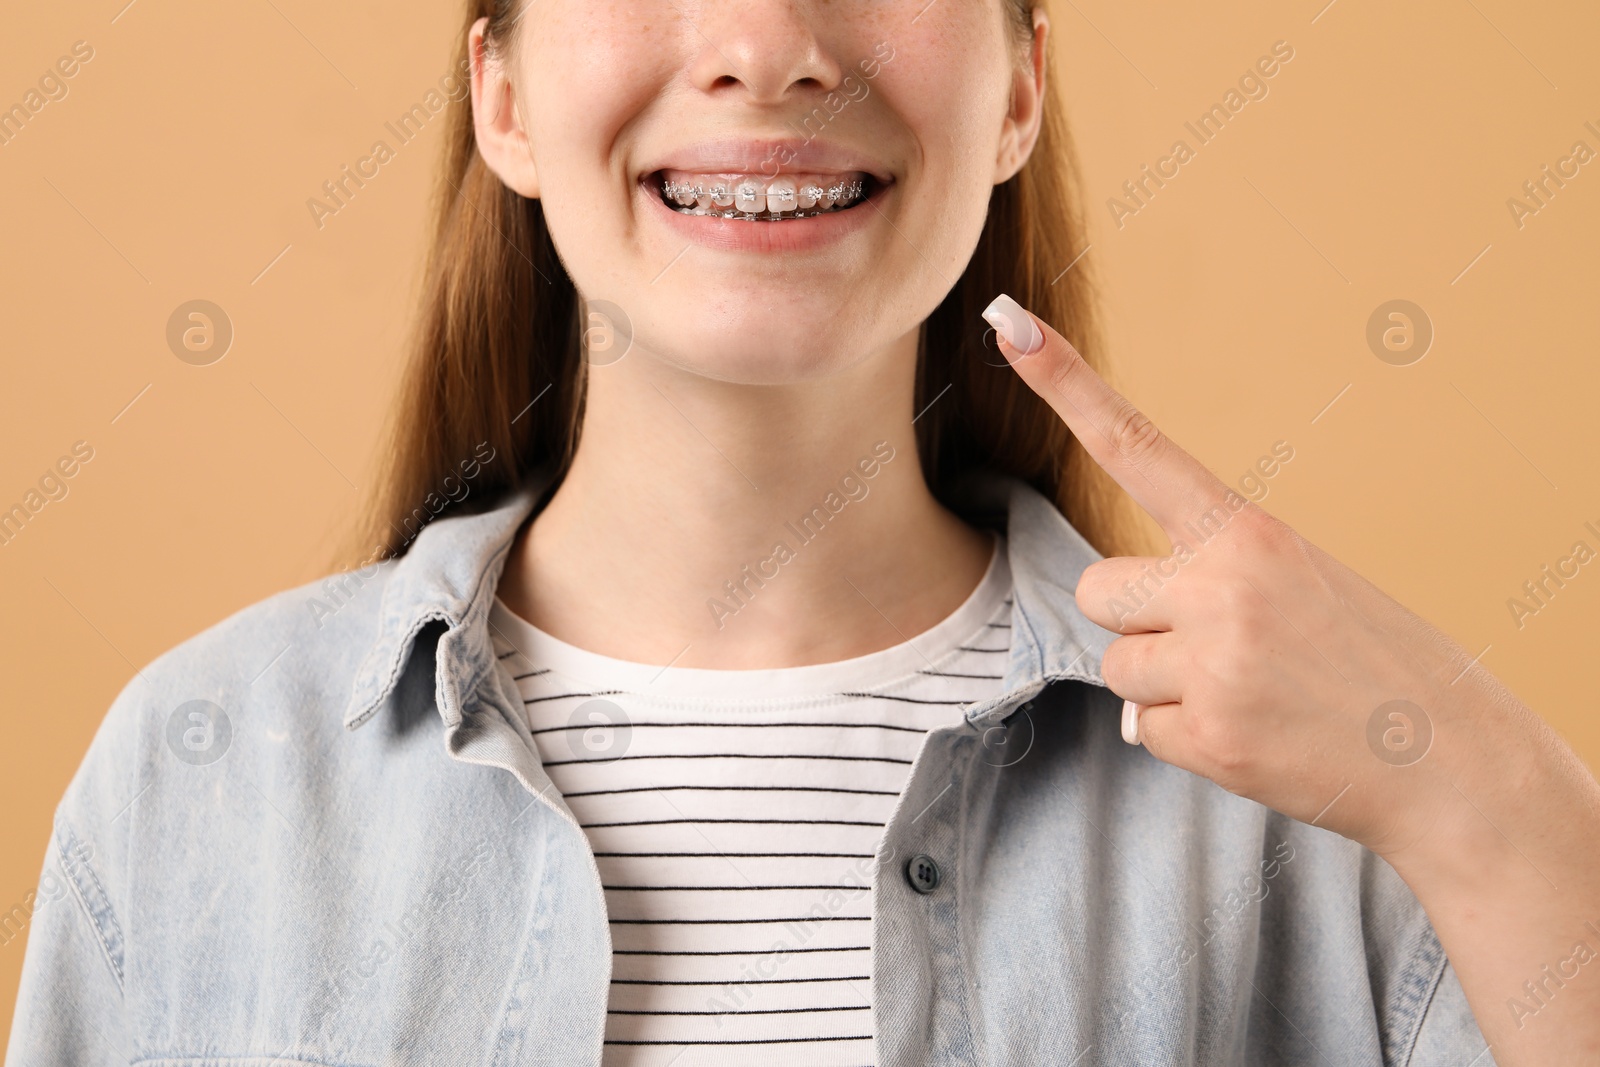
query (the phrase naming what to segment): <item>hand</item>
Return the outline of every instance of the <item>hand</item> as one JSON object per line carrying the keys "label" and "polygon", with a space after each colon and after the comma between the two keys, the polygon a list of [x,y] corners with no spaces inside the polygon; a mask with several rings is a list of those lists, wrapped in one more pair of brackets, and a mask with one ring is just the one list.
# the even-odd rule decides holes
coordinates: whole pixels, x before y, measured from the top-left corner
{"label": "hand", "polygon": [[1425,840],[1461,771],[1492,758],[1512,761],[1518,745],[1529,746],[1544,726],[1450,639],[1219,480],[1099,378],[1064,338],[1003,297],[985,314],[1000,335],[1021,343],[1001,346],[1019,374],[1059,414],[1093,458],[1158,522],[1173,542],[1172,554],[1162,558],[1111,558],[1088,567],[1077,588],[1077,603],[1088,619],[1123,636],[1110,645],[1101,667],[1108,686],[1125,700],[1124,739],[1143,742],[1155,756],[1291,816],[1335,831],[1389,854]]}
{"label": "hand", "polygon": [[1136,706],[1124,709],[1125,738],[1143,742],[1155,756],[1292,817],[1337,831],[1384,856],[1408,883],[1429,915],[1499,1067],[1597,1061],[1600,1051],[1600,979],[1569,982],[1557,999],[1534,999],[1527,991],[1550,964],[1591,950],[1600,922],[1600,785],[1548,726],[1447,637],[1221,482],[1099,378],[1067,341],[1004,296],[984,312],[1018,374],[1057,412],[1093,458],[1161,525],[1173,542],[1173,554],[1160,559],[1110,558],[1087,567],[1077,587],[1077,605],[1093,622],[1119,633],[1102,660],[1107,686]]}

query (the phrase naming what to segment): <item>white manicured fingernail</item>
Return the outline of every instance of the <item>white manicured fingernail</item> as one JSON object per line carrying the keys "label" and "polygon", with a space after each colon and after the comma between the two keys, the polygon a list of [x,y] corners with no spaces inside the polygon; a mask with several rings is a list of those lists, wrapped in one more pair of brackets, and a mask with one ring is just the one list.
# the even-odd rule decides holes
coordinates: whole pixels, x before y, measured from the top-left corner
{"label": "white manicured fingernail", "polygon": [[992,326],[1003,341],[1021,356],[1032,355],[1044,347],[1044,336],[1031,316],[1011,297],[1002,293],[982,312],[982,317]]}
{"label": "white manicured fingernail", "polygon": [[1139,716],[1140,706],[1131,701],[1125,700],[1122,714],[1121,729],[1123,740],[1131,745],[1140,745],[1139,734]]}

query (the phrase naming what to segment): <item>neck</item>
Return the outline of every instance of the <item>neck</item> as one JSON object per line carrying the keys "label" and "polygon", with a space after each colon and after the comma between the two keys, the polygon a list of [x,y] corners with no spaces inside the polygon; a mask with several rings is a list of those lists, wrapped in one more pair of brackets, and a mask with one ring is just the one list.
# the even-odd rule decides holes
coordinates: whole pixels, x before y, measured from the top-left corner
{"label": "neck", "polygon": [[937,503],[925,484],[915,441],[912,406],[917,334],[883,352],[815,381],[767,386],[726,383],[684,371],[636,349],[614,366],[591,368],[580,443],[560,488],[515,543],[498,593],[512,610],[551,635],[587,650],[631,661],[724,669],[788,667],[851,658],[898,644],[937,624],[974,590],[989,560],[992,542]]}

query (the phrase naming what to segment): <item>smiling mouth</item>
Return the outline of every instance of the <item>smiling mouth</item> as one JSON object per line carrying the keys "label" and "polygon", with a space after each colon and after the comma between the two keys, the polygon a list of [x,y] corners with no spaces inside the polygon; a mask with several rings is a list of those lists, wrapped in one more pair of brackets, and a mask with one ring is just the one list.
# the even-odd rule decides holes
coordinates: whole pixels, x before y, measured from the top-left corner
{"label": "smiling mouth", "polygon": [[668,207],[681,214],[760,222],[782,222],[848,211],[869,200],[876,180],[863,172],[781,175],[777,177],[730,173],[704,174],[675,171],[658,171],[647,180]]}

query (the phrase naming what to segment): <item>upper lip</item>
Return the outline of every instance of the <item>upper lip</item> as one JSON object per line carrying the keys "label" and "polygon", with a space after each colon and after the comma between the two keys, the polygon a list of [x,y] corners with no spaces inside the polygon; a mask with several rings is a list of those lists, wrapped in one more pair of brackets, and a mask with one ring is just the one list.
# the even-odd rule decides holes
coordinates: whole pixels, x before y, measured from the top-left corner
{"label": "upper lip", "polygon": [[730,138],[697,142],[671,150],[646,165],[644,176],[661,170],[777,176],[783,173],[832,173],[863,172],[886,184],[892,177],[880,163],[844,145],[815,139],[785,138]]}

